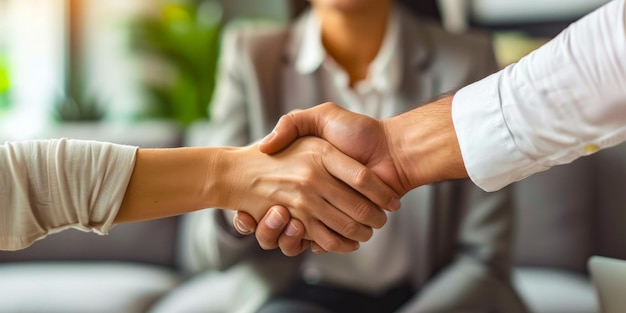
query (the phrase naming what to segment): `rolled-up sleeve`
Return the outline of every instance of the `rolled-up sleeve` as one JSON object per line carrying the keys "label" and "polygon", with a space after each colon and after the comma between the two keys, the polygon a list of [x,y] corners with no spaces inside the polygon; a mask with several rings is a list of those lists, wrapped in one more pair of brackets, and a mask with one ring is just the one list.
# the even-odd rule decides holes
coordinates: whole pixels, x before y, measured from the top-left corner
{"label": "rolled-up sleeve", "polygon": [[10,142],[0,146],[0,235],[0,250],[16,250],[25,248],[48,234],[58,232],[71,227],[86,231],[93,231],[100,234],[106,234],[113,226],[113,222],[121,204],[133,170],[137,147],[90,141],[61,139],[53,140]]}

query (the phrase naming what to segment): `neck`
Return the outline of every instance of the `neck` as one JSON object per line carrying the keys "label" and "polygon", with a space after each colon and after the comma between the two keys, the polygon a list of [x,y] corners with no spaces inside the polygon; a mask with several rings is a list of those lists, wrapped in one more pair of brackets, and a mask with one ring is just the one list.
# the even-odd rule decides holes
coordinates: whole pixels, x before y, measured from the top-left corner
{"label": "neck", "polygon": [[356,12],[341,12],[337,10],[325,9],[317,9],[317,15],[320,20],[322,39],[323,44],[327,52],[349,75],[351,86],[367,77],[369,65],[375,58],[382,45],[386,31],[391,9],[391,4],[381,0],[379,5]]}

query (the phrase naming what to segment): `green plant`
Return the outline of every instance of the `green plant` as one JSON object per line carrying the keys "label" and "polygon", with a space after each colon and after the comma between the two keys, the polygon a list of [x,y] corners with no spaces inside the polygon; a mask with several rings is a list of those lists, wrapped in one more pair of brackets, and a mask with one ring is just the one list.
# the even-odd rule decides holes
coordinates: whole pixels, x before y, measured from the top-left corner
{"label": "green plant", "polygon": [[216,66],[219,50],[219,38],[222,26],[221,13],[221,7],[217,1],[189,1],[167,2],[160,10],[159,14],[154,16],[145,16],[131,22],[131,40],[132,46],[135,50],[155,57],[169,67],[174,74],[166,79],[159,78],[145,82],[145,87],[154,105],[149,115],[155,117],[163,117],[175,119],[184,126],[188,125],[196,120],[208,118],[208,108],[214,88]]}

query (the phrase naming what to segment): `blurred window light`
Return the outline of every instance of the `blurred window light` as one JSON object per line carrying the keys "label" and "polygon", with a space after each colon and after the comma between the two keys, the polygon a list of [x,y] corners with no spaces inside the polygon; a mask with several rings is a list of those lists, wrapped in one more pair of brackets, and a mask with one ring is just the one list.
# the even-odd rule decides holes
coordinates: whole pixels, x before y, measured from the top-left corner
{"label": "blurred window light", "polygon": [[537,22],[566,21],[580,17],[609,1],[610,0],[526,0],[522,1],[518,0],[470,0],[470,14],[472,19],[480,23],[495,24],[528,23]]}
{"label": "blurred window light", "polygon": [[2,37],[0,37],[0,53],[4,55],[5,68],[3,76],[5,88],[10,88],[10,110],[2,119],[9,119],[2,124],[17,124],[10,121],[19,121],[31,126],[24,126],[17,130],[10,129],[11,137],[24,137],[42,125],[48,117],[52,101],[62,88],[63,68],[63,21],[64,11],[63,0],[0,0],[0,10]]}
{"label": "blurred window light", "polygon": [[80,29],[78,41],[78,52],[82,60],[76,65],[80,69],[82,84],[82,92],[95,97],[106,110],[107,119],[111,121],[131,121],[143,110],[148,106],[147,101],[141,90],[141,81],[143,73],[147,69],[146,60],[137,57],[135,53],[130,49],[130,30],[129,23],[135,16],[147,14],[159,7],[163,1],[145,0],[83,0],[83,6],[80,18]]}

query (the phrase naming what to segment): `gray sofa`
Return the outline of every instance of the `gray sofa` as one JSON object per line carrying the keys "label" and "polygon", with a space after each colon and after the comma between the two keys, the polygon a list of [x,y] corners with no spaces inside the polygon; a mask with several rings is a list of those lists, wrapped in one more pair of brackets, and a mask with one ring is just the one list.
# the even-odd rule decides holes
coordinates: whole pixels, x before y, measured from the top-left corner
{"label": "gray sofa", "polygon": [[587,272],[587,260],[592,255],[600,255],[626,259],[626,144],[618,146],[578,160],[567,166],[555,167],[548,171],[534,175],[515,185],[515,201],[518,206],[515,282],[518,289],[531,309],[538,313],[600,313],[594,289]]}
{"label": "gray sofa", "polygon": [[71,230],[52,235],[28,248],[17,252],[0,252],[0,312],[5,313],[58,313],[100,312],[105,313],[133,313],[146,312],[156,300],[177,286],[181,280],[176,264],[175,253],[178,218],[167,219],[117,226],[106,236]]}

